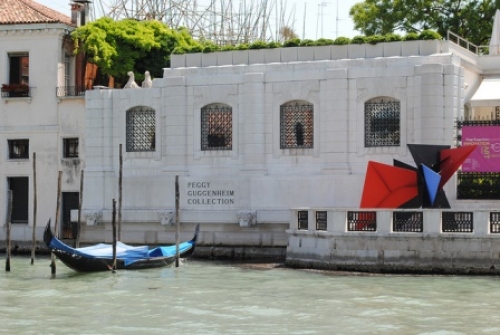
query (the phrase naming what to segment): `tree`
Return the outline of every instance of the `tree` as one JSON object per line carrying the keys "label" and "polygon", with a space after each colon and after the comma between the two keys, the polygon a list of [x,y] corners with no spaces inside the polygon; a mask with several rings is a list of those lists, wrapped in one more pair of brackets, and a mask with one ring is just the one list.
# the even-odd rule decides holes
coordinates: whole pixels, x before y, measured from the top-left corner
{"label": "tree", "polygon": [[162,77],[164,68],[170,66],[170,55],[173,49],[178,46],[189,48],[200,43],[194,40],[186,29],[173,30],[168,28],[165,24],[154,20],[144,21],[139,21],[132,19],[127,19],[116,21],[109,18],[102,18],[78,28],[72,34],[78,48],[75,52],[85,52],[88,61],[97,65],[101,74],[114,77],[117,83],[124,83],[128,80],[127,71],[133,71],[138,81],[143,79],[144,73],[147,69],[153,77]]}
{"label": "tree", "polygon": [[355,4],[350,10],[350,15],[354,21],[355,29],[369,36],[378,34],[383,35],[397,31],[410,32],[418,32],[428,29],[436,30],[441,36],[446,36],[447,31],[451,31],[478,45],[487,45],[491,36],[493,18],[497,8],[500,8],[500,0],[368,0]]}

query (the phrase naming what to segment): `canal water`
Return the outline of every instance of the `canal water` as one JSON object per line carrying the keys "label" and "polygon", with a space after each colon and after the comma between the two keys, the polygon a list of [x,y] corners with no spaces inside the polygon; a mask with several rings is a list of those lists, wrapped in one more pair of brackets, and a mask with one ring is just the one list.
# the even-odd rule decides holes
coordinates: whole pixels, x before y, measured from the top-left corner
{"label": "canal water", "polygon": [[[39,258],[32,267],[28,257],[14,257],[11,263],[11,272],[0,272],[0,334],[309,334],[500,334],[500,277],[366,275],[286,269],[282,267],[245,265],[192,260],[183,262],[179,268],[168,268],[134,271],[123,271],[88,274],[79,274],[58,263],[56,277],[50,276],[50,258]],[[1,269],[6,269],[4,257]]]}

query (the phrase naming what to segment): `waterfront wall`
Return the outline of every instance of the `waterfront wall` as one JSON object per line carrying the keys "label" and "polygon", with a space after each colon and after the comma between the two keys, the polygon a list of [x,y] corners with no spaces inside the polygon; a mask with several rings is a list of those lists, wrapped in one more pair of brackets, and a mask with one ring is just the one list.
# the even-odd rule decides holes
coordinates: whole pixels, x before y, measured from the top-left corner
{"label": "waterfront wall", "polygon": [[[421,231],[395,231],[394,211],[388,210],[373,210],[376,225],[371,227],[353,221],[349,213],[366,213],[357,209],[306,209],[292,209],[288,238],[286,264],[293,267],[395,273],[435,273],[464,274],[500,274],[500,234],[498,228],[498,212],[490,210],[456,211],[428,209],[416,211],[420,216]],[[317,212],[326,212],[326,227],[322,230],[318,230],[319,225],[316,219]],[[304,219],[299,223],[299,213],[307,212],[308,222],[306,229]],[[459,218],[451,223],[443,220],[444,216]],[[396,213],[406,212],[398,210]]]}

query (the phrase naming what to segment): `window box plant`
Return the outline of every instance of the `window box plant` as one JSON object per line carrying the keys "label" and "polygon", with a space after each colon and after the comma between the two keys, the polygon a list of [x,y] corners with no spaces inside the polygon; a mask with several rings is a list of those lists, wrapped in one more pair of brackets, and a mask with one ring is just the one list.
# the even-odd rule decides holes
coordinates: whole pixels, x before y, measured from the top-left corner
{"label": "window box plant", "polygon": [[2,97],[29,97],[30,95],[30,89],[29,85],[23,84],[2,84],[1,90],[2,94]]}

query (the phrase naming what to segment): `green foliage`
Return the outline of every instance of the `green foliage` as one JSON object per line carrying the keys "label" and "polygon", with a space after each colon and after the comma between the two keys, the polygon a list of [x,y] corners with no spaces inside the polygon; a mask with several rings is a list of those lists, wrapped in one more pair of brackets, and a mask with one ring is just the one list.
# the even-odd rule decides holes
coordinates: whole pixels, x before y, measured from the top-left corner
{"label": "green foliage", "polygon": [[133,71],[136,75],[136,79],[140,80],[146,70],[150,71],[152,77],[162,77],[163,68],[170,66],[170,55],[175,48],[180,47],[175,52],[181,52],[181,48],[186,50],[200,44],[192,38],[187,30],[183,28],[178,30],[169,29],[165,24],[157,21],[138,21],[130,19],[115,21],[109,18],[102,18],[76,29],[72,34],[73,39],[78,43],[74,44],[81,47],[74,52],[84,52],[91,63],[95,63],[102,74],[114,77],[117,84],[126,82],[128,78],[127,71]]}
{"label": "green foliage", "polygon": [[442,38],[440,34],[434,31],[430,30],[423,30],[419,35],[419,39],[422,40],[434,40],[436,39],[441,40]]}
{"label": "green foliage", "polygon": [[299,46],[316,46],[316,42],[312,40],[308,39],[305,39],[300,41]]}
{"label": "green foliage", "polygon": [[298,38],[293,38],[288,40],[283,43],[283,47],[298,47],[300,44],[300,39]]}
{"label": "green foliage", "polygon": [[211,43],[205,45],[202,50],[203,53],[210,53],[214,52],[219,51],[220,48],[216,45]]}
{"label": "green foliage", "polygon": [[268,48],[268,44],[264,41],[260,40],[258,40],[249,45],[249,49],[266,49]]}
{"label": "green foliage", "polygon": [[222,47],[221,46],[220,51],[231,51],[236,50],[236,47],[232,45],[226,45]]}
{"label": "green foliage", "polygon": [[350,39],[346,37],[339,37],[337,38],[336,38],[333,44],[336,45],[346,45],[351,43],[351,39]]}
{"label": "green foliage", "polygon": [[241,44],[240,44],[235,47],[236,50],[247,50],[249,49],[249,45],[245,43]]}
{"label": "green foliage", "polygon": [[385,36],[381,35],[374,35],[366,37],[366,42],[370,44],[375,44],[383,42],[387,41],[386,40]]}
{"label": "green foliage", "polygon": [[366,42],[366,37],[364,36],[359,35],[354,37],[353,37],[350,42],[352,44],[365,44]]}
{"label": "green foliage", "polygon": [[316,43],[317,46],[321,46],[334,45],[334,40],[330,39],[321,38],[317,40]]}
{"label": "green foliage", "polygon": [[402,41],[402,37],[398,34],[389,34],[385,35],[385,41],[388,42],[398,41]]}
{"label": "green foliage", "polygon": [[279,42],[273,41],[272,41],[268,43],[268,48],[280,48],[282,46]]}
{"label": "green foliage", "polygon": [[487,45],[491,36],[493,19],[496,9],[500,7],[500,0],[469,0],[465,1],[449,0],[366,0],[357,3],[351,7],[349,14],[354,23],[354,28],[367,36],[379,34],[383,35],[399,31],[406,33],[413,32],[418,33],[425,30],[435,30],[442,36],[446,36],[447,32],[451,31],[463,37],[477,45]]}
{"label": "green foliage", "polygon": [[408,33],[403,37],[403,41],[409,41],[418,40],[419,38],[419,34],[418,34],[414,32],[410,32]]}

